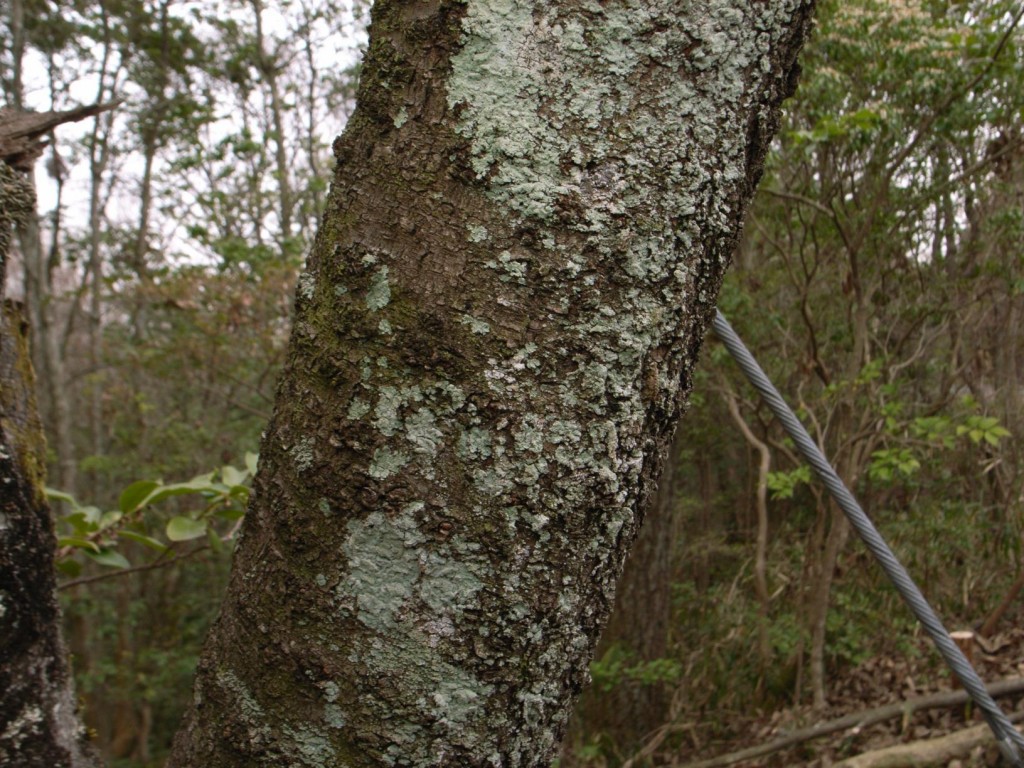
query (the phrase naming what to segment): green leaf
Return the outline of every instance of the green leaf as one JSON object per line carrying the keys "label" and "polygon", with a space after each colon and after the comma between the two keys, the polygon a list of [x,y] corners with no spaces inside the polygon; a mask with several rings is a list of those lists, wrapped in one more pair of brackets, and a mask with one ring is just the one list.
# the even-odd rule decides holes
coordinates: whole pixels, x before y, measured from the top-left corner
{"label": "green leaf", "polygon": [[119,500],[119,508],[123,514],[129,514],[138,510],[147,500],[150,495],[160,484],[154,481],[148,480],[142,480],[129,485],[121,494]]}
{"label": "green leaf", "polygon": [[768,488],[771,492],[771,498],[775,500],[783,500],[793,498],[795,492],[800,485],[809,483],[811,479],[811,471],[809,466],[801,465],[790,472],[769,472],[766,479]]}
{"label": "green leaf", "polygon": [[75,531],[81,534],[93,533],[97,528],[97,524],[87,521],[85,513],[78,511],[64,517],[63,520],[73,527]]}
{"label": "green leaf", "polygon": [[155,550],[162,552],[166,551],[168,548],[165,544],[149,536],[130,530],[122,530],[119,534],[120,537],[136,542]]}
{"label": "green leaf", "polygon": [[225,549],[224,544],[217,532],[211,528],[206,531],[212,550],[218,554],[222,553]]}
{"label": "green leaf", "polygon": [[115,524],[121,520],[123,516],[122,512],[114,510],[116,511],[108,511],[103,513],[99,521],[98,525],[100,529],[109,527]]}
{"label": "green leaf", "polygon": [[258,454],[250,452],[245,453],[245,463],[249,473],[251,476],[255,476],[258,463]]}
{"label": "green leaf", "polygon": [[248,503],[251,490],[249,486],[241,485],[236,485],[231,488],[228,495],[242,504],[243,506]]}
{"label": "green leaf", "polygon": [[78,511],[82,513],[86,522],[95,525],[99,525],[103,515],[102,511],[98,507],[92,506],[78,507]]}
{"label": "green leaf", "polygon": [[51,501],[60,501],[70,503],[74,508],[78,508],[78,503],[72,495],[49,487],[44,487],[44,493],[47,499]]}
{"label": "green leaf", "polygon": [[63,547],[68,546],[80,549],[90,550],[91,551],[100,552],[99,546],[94,542],[87,539],[76,537],[58,537],[58,546]]}
{"label": "green leaf", "polygon": [[185,483],[165,485],[157,488],[147,500],[147,504],[153,504],[171,497],[182,495],[195,494],[211,491],[211,485],[208,479],[203,481],[193,480]]}
{"label": "green leaf", "polygon": [[239,470],[232,466],[228,465],[221,468],[221,477],[224,483],[228,486],[240,486],[244,483],[247,476],[245,472]]}
{"label": "green leaf", "polygon": [[184,541],[194,539],[205,535],[207,528],[206,522],[202,520],[198,521],[186,517],[176,516],[169,521],[166,527],[166,535],[172,541]]}
{"label": "green leaf", "polygon": [[119,568],[126,568],[130,567],[130,562],[120,553],[112,549],[104,549],[97,552],[92,552],[88,550],[84,550],[85,554],[93,560],[98,563],[105,566]]}

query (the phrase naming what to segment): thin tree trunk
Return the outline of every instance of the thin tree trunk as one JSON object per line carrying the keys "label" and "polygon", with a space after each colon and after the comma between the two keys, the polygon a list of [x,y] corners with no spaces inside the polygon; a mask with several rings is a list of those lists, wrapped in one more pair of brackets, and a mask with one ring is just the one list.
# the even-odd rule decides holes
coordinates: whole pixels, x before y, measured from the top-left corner
{"label": "thin tree trunk", "polygon": [[[25,273],[25,298],[31,325],[33,356],[42,375],[46,412],[53,437],[53,448],[57,458],[57,484],[69,493],[75,493],[77,464],[71,430],[71,411],[66,371],[59,348],[59,328],[55,318],[56,304],[54,298],[49,260],[42,246],[38,219],[34,210],[30,215],[19,219],[15,225]],[[12,40],[13,78],[11,85],[12,108],[20,111],[25,109],[24,99],[23,64],[25,49],[24,4],[19,0],[12,0],[9,15]],[[34,185],[31,174],[26,181]]]}
{"label": "thin tree trunk", "polygon": [[740,412],[735,396],[727,390],[724,394],[729,412],[749,445],[757,451],[759,456],[756,493],[757,532],[755,550],[754,573],[755,592],[758,600],[759,610],[758,639],[759,654],[762,676],[770,664],[770,646],[768,634],[769,593],[767,579],[768,509],[768,477],[771,465],[771,452],[769,446],[755,435]]}
{"label": "thin tree trunk", "polygon": [[281,98],[277,73],[278,63],[275,56],[266,50],[262,16],[263,12],[263,0],[252,0],[256,29],[257,65],[268,87],[270,98],[271,121],[273,128],[273,139],[275,147],[275,159],[278,190],[278,214],[280,222],[280,229],[284,245],[293,236],[292,227],[293,198],[283,120],[285,108]]}
{"label": "thin tree trunk", "polygon": [[298,291],[294,331],[227,595],[199,665],[193,704],[168,766],[538,766],[550,763],[612,600],[615,583],[653,487],[722,275],[778,119],[778,104],[795,84],[795,56],[809,23],[811,2],[697,2],[440,2],[429,4],[378,1],[356,111],[335,147],[338,164],[324,222]]}
{"label": "thin tree trunk", "polygon": [[818,578],[814,588],[810,610],[811,622],[811,642],[809,658],[809,669],[812,692],[812,706],[817,710],[822,710],[827,706],[825,652],[828,614],[831,603],[831,591],[839,555],[848,538],[849,532],[849,523],[835,503],[829,502],[831,522],[824,550],[821,558]]}
{"label": "thin tree trunk", "polygon": [[[27,341],[27,327],[19,308],[6,301],[0,313],[0,522],[0,732],[0,764],[40,768],[55,766],[86,768],[95,764],[77,717],[67,654],[62,638],[53,558],[56,547],[52,518],[43,493],[46,453],[34,395],[34,382]],[[34,195],[30,182],[0,162],[0,264],[6,263],[10,229],[14,217],[34,215]]]}

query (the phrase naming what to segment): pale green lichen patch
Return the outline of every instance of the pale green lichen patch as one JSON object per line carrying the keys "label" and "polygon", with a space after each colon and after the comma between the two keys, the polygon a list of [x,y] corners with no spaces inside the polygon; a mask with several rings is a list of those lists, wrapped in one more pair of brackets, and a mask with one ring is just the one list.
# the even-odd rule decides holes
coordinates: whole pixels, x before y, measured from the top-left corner
{"label": "pale green lichen patch", "polygon": [[346,718],[341,708],[337,704],[329,703],[324,707],[324,719],[330,728],[340,729],[346,725]]}
{"label": "pale green lichen patch", "polygon": [[535,414],[526,414],[520,423],[513,431],[515,446],[518,451],[539,454],[543,452],[545,435],[543,420]]}
{"label": "pale green lichen patch", "polygon": [[521,285],[525,285],[527,272],[527,264],[523,261],[515,259],[510,251],[504,251],[499,254],[498,259],[485,262],[487,266],[500,272],[499,279],[503,282],[508,282],[513,281]]}
{"label": "pale green lichen patch", "polygon": [[473,333],[482,335],[490,333],[491,329],[489,323],[469,315],[464,315],[461,320],[462,323],[468,326]]}
{"label": "pale green lichen patch", "polygon": [[[378,687],[364,704],[381,710],[380,727],[388,742],[401,748],[392,753],[396,765],[428,765],[427,758],[433,759],[415,713],[401,708],[415,706],[417,711],[430,711],[434,729],[470,728],[484,732],[487,714],[484,705],[493,688],[452,662],[442,652],[442,645],[458,635],[458,623],[465,610],[478,607],[478,595],[489,567],[480,547],[455,537],[450,543],[431,542],[420,530],[416,515],[424,509],[423,501],[409,502],[394,518],[375,511],[362,520],[349,521],[343,551],[347,559],[347,572],[339,589],[339,599],[355,595],[358,621],[378,634],[357,660],[373,680],[400,681],[404,692],[401,704],[387,698],[388,685]],[[339,689],[321,686],[327,700],[325,719],[332,728],[346,727],[347,717],[332,708]],[[422,614],[434,617],[430,622],[415,623]],[[416,610],[417,604],[425,605],[426,611]]]}
{"label": "pale green lichen patch", "polygon": [[408,120],[408,114],[407,110],[404,106],[400,108],[393,121],[395,128],[401,128]]}
{"label": "pale green lichen patch", "polygon": [[315,440],[311,437],[304,437],[297,444],[293,446],[290,452],[296,467],[301,472],[306,472],[311,468],[314,460],[314,454]]}
{"label": "pale green lichen patch", "polygon": [[486,694],[488,688],[477,683],[475,687],[466,687],[463,680],[448,680],[442,679],[437,689],[428,696],[428,711],[441,722],[447,725],[460,725],[479,713],[481,708],[482,696]]}
{"label": "pale green lichen patch", "polygon": [[324,681],[318,684],[322,691],[326,700],[330,703],[336,702],[340,692],[339,686],[333,681]]}
{"label": "pale green lichen patch", "polygon": [[377,311],[382,309],[389,304],[391,297],[391,292],[388,277],[389,272],[387,266],[382,266],[374,273],[365,301],[367,309],[371,311]]}
{"label": "pale green lichen patch", "polygon": [[415,514],[424,509],[425,505],[423,501],[413,501],[403,506],[401,511],[403,515],[410,516]]}
{"label": "pale green lichen patch", "polygon": [[408,455],[400,451],[394,451],[387,447],[382,447],[375,450],[368,471],[371,477],[378,480],[386,479],[400,470],[411,460]]}
{"label": "pale green lichen patch", "polygon": [[370,628],[383,632],[395,627],[397,613],[411,596],[420,572],[417,548],[424,540],[411,516],[402,516],[392,522],[376,511],[365,519],[351,522],[348,526],[349,536],[344,547],[348,560],[348,574],[338,591],[357,597],[359,621]]}
{"label": "pale green lichen patch", "polygon": [[469,237],[468,236],[469,242],[477,243],[486,241],[489,238],[490,234],[486,227],[476,224],[467,226]]}
{"label": "pale green lichen patch", "polygon": [[[362,379],[364,388],[377,396],[373,409],[372,427],[387,441],[375,450],[367,473],[375,479],[382,480],[393,475],[412,461],[420,461],[418,471],[426,478],[433,477],[434,467],[428,460],[434,458],[446,439],[441,420],[450,417],[465,404],[465,396],[459,388],[444,380],[398,387],[390,384],[378,384],[377,380],[381,375],[371,367],[365,366]],[[356,420],[369,413],[370,407],[362,398],[356,397],[350,402],[346,417]],[[386,358],[378,358],[377,370],[388,369]],[[394,379],[390,373],[387,378]]]}
{"label": "pale green lichen patch", "polygon": [[776,20],[790,17],[800,4],[792,0],[756,8],[738,0],[700,0],[687,14],[695,23],[679,25],[675,8],[635,0],[580,7],[524,2],[468,2],[463,24],[463,47],[453,59],[448,89],[449,107],[460,107],[459,133],[470,141],[474,169],[497,200],[523,216],[551,221],[561,200],[577,198],[584,203],[584,227],[596,232],[611,216],[627,212],[641,202],[642,190],[654,179],[665,196],[658,208],[682,216],[703,201],[720,205],[724,197],[708,183],[740,180],[745,174],[744,132],[722,130],[723,122],[761,95],[745,87],[750,70],[761,70],[780,28]]}
{"label": "pale green lichen patch", "polygon": [[483,574],[481,566],[454,559],[447,555],[432,553],[426,556],[423,563],[424,575],[420,590],[420,596],[430,609],[432,615],[461,615],[462,611],[476,604],[476,594],[484,586],[480,578]]}
{"label": "pale green lichen patch", "polygon": [[314,768],[332,768],[337,764],[335,760],[336,752],[328,739],[317,729],[311,726],[296,727],[284,726],[283,732],[291,742],[288,746],[288,751],[303,759],[302,765]]}
{"label": "pale green lichen patch", "polygon": [[475,489],[485,498],[501,497],[512,489],[514,485],[511,475],[502,469],[488,468],[478,468],[471,471],[470,475]]}
{"label": "pale green lichen patch", "polygon": [[350,420],[359,420],[370,411],[371,407],[369,403],[359,398],[353,398],[349,406],[347,413],[347,418]]}
{"label": "pale green lichen patch", "polygon": [[443,440],[443,435],[438,427],[437,420],[433,412],[426,408],[419,408],[405,420],[405,436],[407,441],[413,445],[415,452],[435,456]]}
{"label": "pale green lichen patch", "polygon": [[442,544],[432,549],[423,546],[427,541],[419,529],[415,516],[424,506],[422,502],[412,502],[393,520],[376,511],[365,518],[349,523],[344,551],[348,557],[348,573],[340,589],[348,594],[356,595],[360,622],[380,632],[393,629],[400,624],[399,615],[404,605],[415,595],[429,606],[432,616],[446,615],[457,618],[464,610],[473,606],[488,569],[486,558],[479,554],[480,546],[456,537],[450,545]]}
{"label": "pale green lichen patch", "polygon": [[303,271],[298,278],[297,287],[298,294],[304,299],[309,300],[313,298],[315,290],[316,281],[314,276],[307,271]]}
{"label": "pale green lichen patch", "polygon": [[465,35],[463,48],[452,60],[452,73],[448,83],[448,103],[452,109],[459,103],[469,107],[459,129],[473,144],[473,168],[480,179],[497,172],[492,181],[496,188],[501,188],[510,205],[529,215],[544,218],[550,217],[557,196],[569,191],[569,187],[559,182],[559,147],[543,140],[552,128],[539,113],[541,95],[544,90],[543,61],[530,44],[534,31],[534,10],[529,3],[500,1],[496,2],[469,2],[463,21]]}
{"label": "pale green lichen patch", "polygon": [[390,437],[402,428],[402,420],[399,414],[399,410],[405,401],[405,396],[395,387],[389,385],[379,388],[378,401],[374,411],[375,417],[373,421],[374,427],[382,434]]}
{"label": "pale green lichen patch", "polygon": [[240,678],[231,671],[222,669],[218,671],[216,679],[217,684],[234,699],[236,708],[241,714],[247,726],[251,729],[267,730],[268,725],[265,711]]}
{"label": "pale green lichen patch", "polygon": [[472,427],[460,433],[457,449],[457,455],[464,460],[482,460],[490,457],[492,452],[491,447],[491,435],[487,429],[479,427]]}
{"label": "pale green lichen patch", "polygon": [[[467,738],[485,742],[494,740],[493,728],[494,719],[484,706],[495,687],[481,681],[464,669],[446,661],[435,648],[425,642],[417,630],[393,633],[386,644],[375,645],[365,660],[375,678],[387,680],[399,677],[412,702],[404,704],[410,711],[395,710],[398,702],[383,700],[378,703],[382,715],[379,727],[396,749],[388,751],[395,765],[428,767],[437,764],[437,755],[431,744],[434,739],[424,737],[424,727],[415,723],[428,722],[434,736],[454,737],[464,743]],[[428,713],[429,717],[424,720],[421,713]]]}

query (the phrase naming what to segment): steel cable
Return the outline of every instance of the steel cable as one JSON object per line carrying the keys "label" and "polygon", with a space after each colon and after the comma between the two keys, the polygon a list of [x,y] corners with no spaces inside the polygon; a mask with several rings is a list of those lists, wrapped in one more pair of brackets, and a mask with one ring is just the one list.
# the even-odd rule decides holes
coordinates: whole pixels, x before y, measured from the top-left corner
{"label": "steel cable", "polygon": [[781,423],[894,585],[903,599],[926,630],[945,661],[978,707],[996,738],[1001,753],[1008,762],[1017,768],[1023,768],[1024,737],[1013,726],[989,694],[979,676],[950,635],[919,589],[809,434],[768,378],[721,312],[716,311],[712,326],[716,333],[749,380]]}

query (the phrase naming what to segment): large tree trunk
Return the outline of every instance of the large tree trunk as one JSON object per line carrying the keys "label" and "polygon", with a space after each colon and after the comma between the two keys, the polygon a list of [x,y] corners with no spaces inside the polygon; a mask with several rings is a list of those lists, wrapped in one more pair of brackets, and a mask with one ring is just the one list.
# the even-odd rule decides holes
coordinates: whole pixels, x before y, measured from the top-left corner
{"label": "large tree trunk", "polygon": [[176,741],[170,766],[531,766],[548,764],[577,694],[647,496],[653,488],[698,348],[783,98],[793,87],[796,53],[809,25],[811,0],[610,1],[382,0],[376,4],[356,113],[335,148],[339,162],[323,226],[300,285],[291,347],[225,604],[200,661],[193,706]]}
{"label": "large tree trunk", "polygon": [[34,193],[28,180],[0,159],[0,379],[0,764],[30,768],[80,768],[94,763],[77,716],[66,650],[61,637],[60,615],[55,590],[54,554],[56,545],[52,519],[43,491],[46,451],[33,390],[34,381],[27,342],[27,328],[18,305],[3,301],[2,281],[13,220],[34,214]]}

